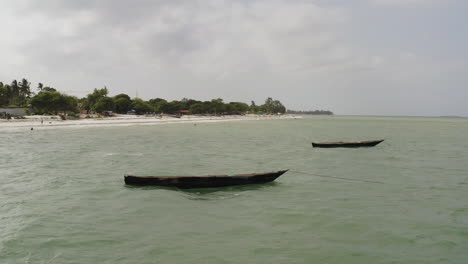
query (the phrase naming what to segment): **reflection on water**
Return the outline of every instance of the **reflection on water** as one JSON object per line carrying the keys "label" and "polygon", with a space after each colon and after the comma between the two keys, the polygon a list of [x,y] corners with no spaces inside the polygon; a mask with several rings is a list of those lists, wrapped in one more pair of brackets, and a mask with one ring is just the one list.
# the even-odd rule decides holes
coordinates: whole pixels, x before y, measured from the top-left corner
{"label": "reflection on water", "polygon": [[125,185],[125,188],[134,189],[132,190],[151,191],[166,190],[178,192],[185,195],[188,199],[197,200],[206,200],[225,199],[234,198],[237,196],[241,195],[242,192],[253,191],[259,191],[263,189],[270,188],[280,185],[280,183],[274,182],[265,183],[265,184],[256,184],[242,185],[222,187],[212,188],[196,188],[182,189],[174,187],[154,186],[143,186]]}

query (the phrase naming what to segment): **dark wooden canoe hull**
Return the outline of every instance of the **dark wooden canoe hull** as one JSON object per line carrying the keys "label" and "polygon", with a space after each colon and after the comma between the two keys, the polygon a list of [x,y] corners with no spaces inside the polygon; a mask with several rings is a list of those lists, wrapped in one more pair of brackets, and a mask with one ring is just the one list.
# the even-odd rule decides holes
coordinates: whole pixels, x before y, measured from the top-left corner
{"label": "dark wooden canoe hull", "polygon": [[175,187],[184,189],[187,188],[209,188],[230,186],[252,184],[258,184],[271,182],[289,170],[281,170],[281,171],[265,173],[243,174],[235,175],[231,176],[225,175],[192,176],[141,176],[125,175],[125,182],[127,185],[150,186],[156,186]]}
{"label": "dark wooden canoe hull", "polygon": [[349,148],[364,147],[372,147],[384,141],[383,139],[381,140],[368,141],[354,142],[332,142],[316,143],[312,143],[312,147],[327,148],[345,147]]}

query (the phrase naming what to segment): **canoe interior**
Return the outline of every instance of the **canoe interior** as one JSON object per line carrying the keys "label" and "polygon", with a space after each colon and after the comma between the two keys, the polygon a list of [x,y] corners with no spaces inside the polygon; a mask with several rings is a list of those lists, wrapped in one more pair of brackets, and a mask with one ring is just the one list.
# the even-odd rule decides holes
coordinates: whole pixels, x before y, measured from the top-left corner
{"label": "canoe interior", "polygon": [[358,147],[372,147],[384,141],[383,139],[379,140],[368,141],[350,142],[328,142],[316,143],[312,143],[313,148],[314,147],[329,148],[340,147],[351,147],[349,148]]}
{"label": "canoe interior", "polygon": [[225,175],[188,176],[142,176],[126,175],[124,179],[127,185],[152,186],[150,185],[183,188],[208,188],[229,186],[240,185],[265,183],[273,181],[289,170],[282,170],[280,171],[264,173],[240,174],[231,176]]}

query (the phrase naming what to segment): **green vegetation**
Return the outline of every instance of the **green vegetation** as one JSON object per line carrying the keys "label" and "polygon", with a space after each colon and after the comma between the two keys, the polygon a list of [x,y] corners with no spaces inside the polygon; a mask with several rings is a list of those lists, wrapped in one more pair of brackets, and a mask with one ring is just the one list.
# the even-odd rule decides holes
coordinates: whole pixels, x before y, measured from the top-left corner
{"label": "green vegetation", "polygon": [[24,107],[27,106],[29,100],[33,94],[30,90],[30,84],[27,80],[23,78],[21,82],[16,81],[18,80],[13,80],[10,85],[0,82],[0,106]]}
{"label": "green vegetation", "polygon": [[78,99],[75,97],[66,95],[59,92],[53,91],[55,92],[40,92],[30,100],[30,104],[35,114],[48,114],[50,113],[57,114],[60,112],[66,114],[69,112],[74,113],[79,112],[78,107]]}
{"label": "green vegetation", "polygon": [[280,101],[268,97],[263,105],[256,105],[253,100],[250,105],[240,102],[232,102],[226,103],[220,98],[213,99],[209,101],[200,101],[193,99],[184,98],[181,100],[168,101],[161,98],[156,98],[146,101],[139,98],[131,99],[127,94],[119,94],[113,97],[108,96],[109,92],[107,87],[96,89],[85,97],[80,99],[76,97],[67,95],[60,92],[56,89],[39,83],[37,87],[37,93],[30,91],[30,82],[23,78],[21,82],[13,80],[10,85],[5,85],[0,82],[0,107],[21,107],[28,108],[31,113],[36,114],[54,114],[75,115],[80,112],[93,113],[102,113],[110,111],[117,113],[124,114],[130,112],[137,114],[153,113],[172,114],[193,114],[226,115],[240,115],[248,113],[261,114],[282,114],[287,111]]}

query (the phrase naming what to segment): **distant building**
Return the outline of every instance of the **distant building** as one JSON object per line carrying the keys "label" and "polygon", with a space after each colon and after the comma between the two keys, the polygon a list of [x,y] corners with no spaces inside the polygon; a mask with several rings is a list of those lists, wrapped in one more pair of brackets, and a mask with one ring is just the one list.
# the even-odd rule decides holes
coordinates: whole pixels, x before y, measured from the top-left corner
{"label": "distant building", "polygon": [[12,116],[23,116],[27,115],[26,110],[27,108],[0,108],[0,113],[3,113],[4,115],[9,114]]}

